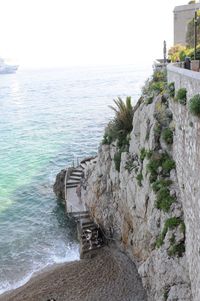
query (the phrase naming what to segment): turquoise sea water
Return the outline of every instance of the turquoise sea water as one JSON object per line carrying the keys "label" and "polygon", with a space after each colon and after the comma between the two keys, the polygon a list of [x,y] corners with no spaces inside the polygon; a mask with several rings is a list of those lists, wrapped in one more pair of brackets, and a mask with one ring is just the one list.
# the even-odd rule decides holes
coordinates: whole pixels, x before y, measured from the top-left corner
{"label": "turquoise sea water", "polygon": [[56,174],[71,163],[74,158],[92,155],[96,153],[105,125],[113,114],[108,106],[117,95],[123,97],[131,95],[135,102],[139,97],[142,84],[150,73],[150,69],[139,69],[132,66],[120,66],[122,67],[80,68],[72,68],[63,70],[20,71],[15,75],[0,75],[0,235],[0,294],[8,290],[19,286],[26,282],[34,272],[38,271],[49,265],[56,263],[79,259],[78,248],[73,226],[65,216],[62,208],[52,191],[52,187]]}

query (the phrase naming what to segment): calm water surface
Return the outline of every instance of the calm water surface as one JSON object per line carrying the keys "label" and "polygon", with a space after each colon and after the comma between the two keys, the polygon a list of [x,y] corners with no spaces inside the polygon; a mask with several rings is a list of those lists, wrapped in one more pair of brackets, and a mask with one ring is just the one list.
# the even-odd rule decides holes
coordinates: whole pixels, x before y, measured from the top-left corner
{"label": "calm water surface", "polygon": [[71,163],[74,158],[92,155],[96,153],[105,125],[113,114],[108,106],[116,96],[126,97],[130,95],[136,102],[144,81],[150,73],[150,69],[138,69],[133,66],[90,68],[73,68],[65,70],[21,71],[14,75],[0,75],[0,234],[0,293],[19,286],[28,281],[33,273],[55,263],[74,260],[79,258],[78,249],[74,228],[64,214],[63,208],[57,201],[52,191],[52,187],[56,174]]}

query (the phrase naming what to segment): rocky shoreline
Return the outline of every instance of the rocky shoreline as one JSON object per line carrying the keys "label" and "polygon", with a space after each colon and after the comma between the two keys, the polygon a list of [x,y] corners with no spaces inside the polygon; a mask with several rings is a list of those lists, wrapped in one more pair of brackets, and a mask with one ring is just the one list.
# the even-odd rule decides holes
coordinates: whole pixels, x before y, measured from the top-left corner
{"label": "rocky shoreline", "polygon": [[105,247],[104,249],[100,250],[94,258],[64,264],[54,267],[50,270],[39,275],[31,279],[28,283],[21,287],[4,295],[0,296],[0,301],[46,301],[51,298],[53,298],[57,301],[103,301],[107,300],[112,301],[147,301],[146,295],[136,268],[133,262],[124,254],[112,247],[111,248]]}
{"label": "rocky shoreline", "polygon": [[138,272],[141,277],[143,285],[146,290],[149,301],[192,301],[191,282],[188,264],[189,259],[185,251],[187,246],[187,236],[188,226],[185,222],[182,188],[179,184],[180,179],[177,169],[179,163],[175,159],[175,152],[177,145],[176,139],[179,134],[179,128],[175,122],[174,116],[171,105],[174,101],[172,94],[173,85],[167,85],[166,70],[155,70],[151,79],[146,82],[142,96],[135,107],[132,124],[132,129],[125,137],[120,136],[116,139],[117,132],[113,135],[113,123],[109,124],[102,143],[99,148],[96,166],[89,166],[85,171],[85,179],[82,196],[84,201],[96,223],[100,225],[109,236],[111,232],[119,248],[127,254],[137,266]]}
{"label": "rocky shoreline", "polygon": [[[155,69],[152,78],[147,81],[141,97],[135,107],[132,109],[129,96],[123,104],[121,98],[114,102],[118,105],[119,111],[115,110],[116,114],[114,119],[108,124],[101,144],[99,148],[96,163],[87,165],[84,170],[84,178],[82,184],[82,201],[88,209],[92,218],[103,230],[107,237],[112,237],[118,248],[127,254],[136,265],[149,301],[192,301],[191,286],[186,249],[186,238],[187,226],[185,222],[183,203],[176,166],[175,155],[177,128],[171,108],[175,92],[173,84],[167,85],[166,69]],[[130,116],[128,112],[123,125],[129,129],[122,134],[124,129],[116,130],[115,126],[123,124],[120,113],[120,108],[127,112],[129,107],[132,119],[127,126],[127,120]],[[63,181],[63,173],[62,170],[58,178],[58,196],[62,195],[64,190]]]}
{"label": "rocky shoreline", "polygon": [[[192,293],[198,295],[198,289],[191,281],[192,277],[196,279],[198,275],[191,274],[190,265],[194,263],[189,255],[193,250],[188,243],[191,234],[189,224],[186,218],[186,191],[185,186],[186,178],[182,179],[182,174],[184,158],[179,158],[180,149],[184,154],[186,143],[184,139],[186,133],[193,131],[193,123],[183,131],[183,136],[178,113],[180,108],[175,97],[176,90],[173,83],[168,84],[165,70],[155,70],[151,79],[147,81],[141,97],[133,110],[132,128],[124,135],[117,135],[113,126],[114,120],[108,124],[102,143],[99,148],[95,164],[85,164],[83,177],[80,184],[81,190],[81,201],[87,209],[92,219],[103,231],[105,237],[111,238],[115,245],[111,244],[111,248],[105,247],[98,251],[96,256],[82,261],[68,264],[37,278],[26,285],[1,299],[7,301],[13,300],[18,301],[44,301],[52,296],[57,301],[71,300],[94,301],[114,300],[125,301],[193,301]],[[65,174],[70,176],[70,167],[67,171],[63,170],[57,175],[54,191],[60,200],[65,198]],[[187,167],[189,173],[191,166]],[[131,100],[127,98],[127,103]]]}

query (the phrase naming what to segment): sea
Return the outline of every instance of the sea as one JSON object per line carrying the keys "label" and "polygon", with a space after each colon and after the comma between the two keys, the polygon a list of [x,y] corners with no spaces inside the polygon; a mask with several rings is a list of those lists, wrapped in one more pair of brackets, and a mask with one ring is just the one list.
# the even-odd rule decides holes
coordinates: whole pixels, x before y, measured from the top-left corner
{"label": "sea", "polygon": [[151,67],[137,67],[133,65],[128,66],[74,67],[59,69],[37,70],[20,70],[15,74],[0,75],[0,294],[25,284],[32,276],[45,268],[55,264],[79,259],[79,253],[75,227],[73,223],[66,217],[63,206],[54,194],[52,188],[57,173],[78,160],[96,154],[106,125],[113,116],[113,112],[108,106],[113,104],[113,100],[117,97],[125,98],[131,95],[133,104],[137,102],[144,82],[151,73]]}

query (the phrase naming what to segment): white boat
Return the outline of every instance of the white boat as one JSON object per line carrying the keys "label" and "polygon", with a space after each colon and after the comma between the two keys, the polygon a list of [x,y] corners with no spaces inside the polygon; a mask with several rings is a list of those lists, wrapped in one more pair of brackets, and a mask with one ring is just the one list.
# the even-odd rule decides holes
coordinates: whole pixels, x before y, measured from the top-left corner
{"label": "white boat", "polygon": [[8,74],[15,73],[17,70],[19,66],[17,65],[12,65],[5,63],[5,60],[1,58],[0,59],[0,74]]}

